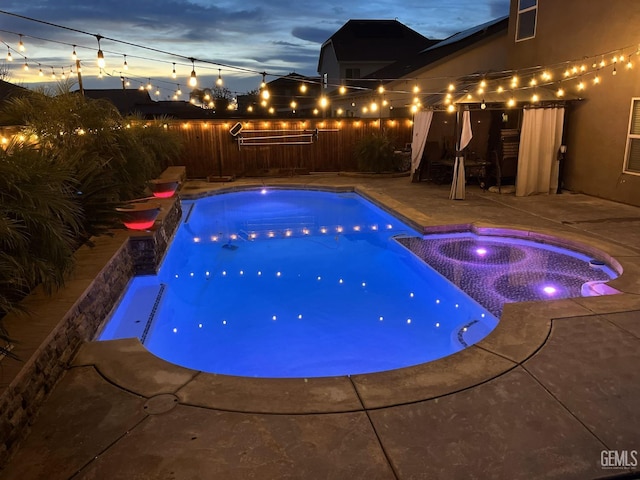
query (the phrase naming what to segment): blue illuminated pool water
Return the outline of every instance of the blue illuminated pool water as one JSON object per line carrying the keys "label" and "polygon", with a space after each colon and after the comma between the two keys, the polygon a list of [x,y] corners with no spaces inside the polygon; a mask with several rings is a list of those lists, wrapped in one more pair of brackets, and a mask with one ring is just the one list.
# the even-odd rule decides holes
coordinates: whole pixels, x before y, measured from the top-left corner
{"label": "blue illuminated pool water", "polygon": [[[173,363],[198,370],[223,374],[264,377],[315,377],[375,372],[414,365],[450,355],[484,338],[497,325],[499,312],[491,302],[484,307],[444,278],[448,272],[439,272],[424,263],[426,252],[410,242],[426,242],[420,234],[356,194],[285,190],[254,190],[216,195],[195,201],[183,201],[183,220],[157,276],[135,277],[99,339],[138,337],[150,352]],[[451,248],[441,246],[438,251],[446,257]],[[557,295],[574,295],[564,290]]]}

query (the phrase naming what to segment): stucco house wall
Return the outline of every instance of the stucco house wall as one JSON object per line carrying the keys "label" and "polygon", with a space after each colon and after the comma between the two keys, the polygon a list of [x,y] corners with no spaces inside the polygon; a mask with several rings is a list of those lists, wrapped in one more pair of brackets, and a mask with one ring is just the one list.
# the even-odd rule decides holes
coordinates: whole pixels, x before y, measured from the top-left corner
{"label": "stucco house wall", "polygon": [[[579,93],[584,99],[569,107],[565,140],[568,147],[563,178],[563,186],[569,190],[640,206],[640,175],[623,172],[632,97],[640,97],[640,56],[636,55],[639,40],[638,29],[640,22],[640,2],[624,0],[589,2],[581,0],[538,0],[535,37],[516,42],[518,0],[511,0],[508,67],[515,69],[533,66],[559,66],[558,73],[564,68],[585,65],[586,71],[582,77],[563,81],[561,87],[576,94],[578,82],[583,79],[586,88]],[[633,66],[629,71],[626,67],[626,61],[616,63],[617,75],[613,75],[612,58],[621,54],[627,59],[630,53]],[[600,85],[594,85],[593,79],[599,68]],[[553,80],[560,80],[563,76],[557,73]],[[606,67],[598,67],[604,58]]]}

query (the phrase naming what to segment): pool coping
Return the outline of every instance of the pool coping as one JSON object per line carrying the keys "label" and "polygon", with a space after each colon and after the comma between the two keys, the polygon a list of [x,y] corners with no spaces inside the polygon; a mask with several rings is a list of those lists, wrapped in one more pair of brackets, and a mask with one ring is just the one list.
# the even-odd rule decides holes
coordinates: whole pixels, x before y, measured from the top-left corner
{"label": "pool coping", "polygon": [[[498,326],[483,340],[455,354],[428,363],[381,372],[347,376],[311,378],[252,378],[206,373],[181,367],[162,360],[145,349],[138,339],[129,339],[84,343],[74,360],[72,366],[92,366],[110,382],[128,391],[147,398],[172,393],[183,404],[236,412],[280,414],[338,413],[391,407],[437,398],[480,385],[508,372],[532,357],[545,343],[550,333],[553,320],[596,314],[601,303],[603,311],[609,312],[607,297],[580,297],[568,299],[506,304]],[[484,235],[510,235],[576,249],[606,260],[622,274],[608,284],[623,293],[615,295],[616,299],[638,306],[640,257],[636,252],[605,241],[593,239],[577,233],[558,232],[551,228],[529,230],[478,223],[447,225],[435,224],[423,214],[382,194],[357,185],[347,186],[288,184],[227,186],[190,193],[182,192],[182,199],[195,199],[223,193],[264,188],[314,190],[357,193],[425,234],[467,231]]]}

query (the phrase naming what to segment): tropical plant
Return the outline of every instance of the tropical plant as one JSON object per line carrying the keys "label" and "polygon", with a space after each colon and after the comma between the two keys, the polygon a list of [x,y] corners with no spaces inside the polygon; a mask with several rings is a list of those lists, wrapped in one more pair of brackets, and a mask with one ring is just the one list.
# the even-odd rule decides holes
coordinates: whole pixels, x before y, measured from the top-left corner
{"label": "tropical plant", "polygon": [[86,99],[78,93],[70,92],[70,84],[62,84],[54,95],[41,89],[7,100],[0,106],[0,120],[6,124],[20,126],[20,141],[14,141],[4,150],[0,149],[0,339],[8,339],[1,320],[6,313],[16,309],[19,301],[37,285],[42,285],[47,292],[61,285],[73,264],[73,254],[76,248],[92,236],[104,233],[118,221],[115,208],[124,202],[145,195],[147,182],[178,157],[180,145],[175,134],[170,134],[155,122],[126,122],[112,104],[106,101]]}
{"label": "tropical plant", "polygon": [[[73,266],[73,253],[77,245],[77,238],[81,228],[82,212],[74,197],[75,181],[72,170],[63,163],[51,159],[44,151],[33,146],[13,142],[4,150],[0,148],[0,318],[6,313],[15,309],[19,301],[37,285],[42,285],[47,292],[63,284],[65,276]],[[0,338],[8,341],[7,333],[0,322]]]}
{"label": "tropical plant", "polygon": [[394,148],[391,138],[383,131],[369,134],[361,138],[356,144],[354,153],[358,162],[358,169],[363,172],[373,172],[377,173],[393,171],[396,166],[396,161],[394,153]]}
{"label": "tropical plant", "polygon": [[72,170],[77,181],[76,199],[81,206],[85,218],[81,235],[83,239],[103,233],[116,222],[115,208],[125,201],[141,197],[144,193],[148,179],[156,177],[168,163],[179,154],[180,144],[172,134],[161,136],[160,127],[149,127],[146,122],[125,121],[114,106],[106,100],[85,99],[80,93],[70,91],[70,84],[60,84],[55,94],[41,90],[7,101],[2,111],[2,122],[21,126],[24,137],[37,141],[39,147]]}

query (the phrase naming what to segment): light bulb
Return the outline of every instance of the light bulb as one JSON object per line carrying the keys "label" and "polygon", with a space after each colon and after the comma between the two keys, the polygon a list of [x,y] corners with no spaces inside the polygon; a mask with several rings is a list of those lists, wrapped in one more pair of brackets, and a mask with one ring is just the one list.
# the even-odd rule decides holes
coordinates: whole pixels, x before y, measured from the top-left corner
{"label": "light bulb", "polygon": [[126,59],[126,55],[124,55],[124,60],[123,67],[126,72],[128,69],[128,64]]}
{"label": "light bulb", "polygon": [[[300,90],[302,93],[306,93],[307,89],[306,83],[305,85],[304,82],[302,85],[301,83]],[[340,88],[345,88],[343,87],[342,87]],[[343,93],[342,91],[341,93]]]}
{"label": "light bulb", "polygon": [[218,77],[216,81],[216,85],[218,86],[222,86],[223,85],[223,81],[221,75],[221,71],[219,68],[219,73]]}
{"label": "light bulb", "polygon": [[18,43],[18,48],[20,52],[24,52],[25,51],[25,47],[23,42],[22,39],[22,35],[20,35],[19,44]]}
{"label": "light bulb", "polygon": [[192,70],[189,81],[189,85],[192,87],[198,86],[197,85],[197,79],[195,70],[196,69]]}
{"label": "light bulb", "polygon": [[103,50],[98,50],[97,55],[97,63],[99,67],[99,68],[103,69],[106,65],[103,52],[101,51]]}
{"label": "light bulb", "polygon": [[174,80],[177,76],[175,68],[175,63],[173,63],[172,78],[174,78]]}
{"label": "light bulb", "polygon": [[7,55],[6,60],[10,62],[13,61],[13,58],[11,53],[9,49],[8,48],[8,52]]}
{"label": "light bulb", "polygon": [[73,49],[72,56],[72,60],[76,61],[78,59],[76,51],[76,47],[74,44]]}

